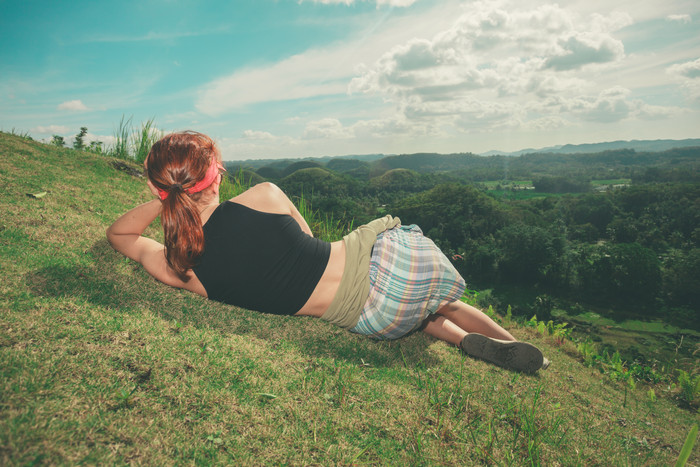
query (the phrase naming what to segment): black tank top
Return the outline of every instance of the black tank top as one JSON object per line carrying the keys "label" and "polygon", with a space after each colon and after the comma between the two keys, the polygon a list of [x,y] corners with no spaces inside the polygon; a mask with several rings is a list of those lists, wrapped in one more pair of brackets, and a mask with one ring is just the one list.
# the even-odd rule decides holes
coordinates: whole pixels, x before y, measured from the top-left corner
{"label": "black tank top", "polygon": [[205,289],[210,299],[256,311],[284,315],[292,315],[301,309],[312,293],[324,272],[330,256],[330,244],[305,234],[297,223],[290,215],[274,214],[258,211],[234,202],[226,201],[218,206],[203,227],[205,244],[204,251],[193,270]]}

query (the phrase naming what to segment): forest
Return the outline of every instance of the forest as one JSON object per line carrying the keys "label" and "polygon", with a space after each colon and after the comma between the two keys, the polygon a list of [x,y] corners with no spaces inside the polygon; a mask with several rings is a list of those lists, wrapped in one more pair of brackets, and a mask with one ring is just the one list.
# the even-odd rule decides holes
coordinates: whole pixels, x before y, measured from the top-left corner
{"label": "forest", "polygon": [[700,299],[700,146],[656,152],[638,152],[628,148],[587,154],[534,153],[517,156],[479,156],[471,154],[412,154],[362,159],[346,158],[266,161],[265,165],[254,167],[228,162],[228,170],[252,184],[265,180],[275,182],[292,198],[302,198],[327,217],[349,229],[386,213],[399,216],[404,224],[416,223],[448,255],[482,303],[501,310],[510,305],[514,315],[551,319],[553,309],[564,309],[570,317],[591,309],[618,319],[659,320],[697,330]]}

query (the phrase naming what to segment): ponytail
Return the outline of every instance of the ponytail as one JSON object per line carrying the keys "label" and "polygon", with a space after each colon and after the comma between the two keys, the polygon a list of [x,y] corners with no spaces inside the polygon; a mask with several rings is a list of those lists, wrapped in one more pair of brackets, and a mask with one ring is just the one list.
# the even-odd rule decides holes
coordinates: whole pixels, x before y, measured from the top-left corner
{"label": "ponytail", "polygon": [[220,155],[213,141],[204,134],[189,132],[175,133],[166,136],[154,144],[147,158],[147,166],[148,178],[158,191],[162,202],[161,222],[164,230],[165,255],[168,264],[182,280],[187,281],[186,272],[193,268],[204,250],[204,238],[199,210],[197,203],[201,196],[201,190],[212,183],[210,170],[214,170],[214,178],[218,172],[215,168],[220,166]]}
{"label": "ponytail", "polygon": [[172,190],[167,199],[163,200],[162,206],[161,221],[164,231],[164,242],[166,250],[166,259],[168,264],[182,280],[186,280],[186,272],[195,266],[196,259],[204,252],[204,237],[198,208],[194,201],[182,190]]}

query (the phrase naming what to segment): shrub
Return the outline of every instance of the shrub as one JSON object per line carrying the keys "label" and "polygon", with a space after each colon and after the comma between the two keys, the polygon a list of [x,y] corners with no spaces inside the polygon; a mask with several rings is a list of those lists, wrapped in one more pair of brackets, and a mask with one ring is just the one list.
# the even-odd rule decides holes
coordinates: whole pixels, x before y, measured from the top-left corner
{"label": "shrub", "polygon": [[696,375],[692,375],[683,370],[679,370],[678,384],[680,389],[679,398],[689,405],[693,405],[695,401],[700,395],[700,374]]}
{"label": "shrub", "polygon": [[51,140],[50,143],[51,144],[58,147],[65,147],[65,140],[63,136],[55,135],[53,135]]}

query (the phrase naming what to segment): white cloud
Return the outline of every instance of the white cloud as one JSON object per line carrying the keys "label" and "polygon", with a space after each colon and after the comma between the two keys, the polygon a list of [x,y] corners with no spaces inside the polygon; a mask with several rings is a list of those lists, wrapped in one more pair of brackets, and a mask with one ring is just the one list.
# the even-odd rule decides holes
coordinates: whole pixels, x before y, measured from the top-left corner
{"label": "white cloud", "polygon": [[524,129],[544,132],[562,128],[571,127],[571,122],[558,115],[552,115],[544,117],[532,119],[523,124]]}
{"label": "white cloud", "polygon": [[[672,11],[638,7],[632,0],[621,0],[614,12],[603,0],[594,0],[545,5],[509,0],[463,2],[437,23],[429,16],[406,11],[396,23],[383,24],[328,47],[306,51],[277,63],[242,69],[202,87],[196,106],[203,114],[218,115],[267,102],[314,98],[313,105],[299,110],[299,117],[283,121],[301,131],[300,138],[278,136],[268,140],[251,129],[235,142],[237,150],[260,151],[285,144],[289,151],[312,151],[322,147],[326,153],[363,144],[397,148],[425,147],[462,137],[466,133],[485,140],[488,133],[504,130],[509,134],[542,132],[563,139],[556,129],[565,129],[569,134],[599,122],[598,128],[608,128],[607,123],[636,119],[637,124],[647,120],[677,117],[683,111],[670,102],[665,106],[650,105],[640,99],[645,88],[670,86],[669,75],[657,72],[688,53],[627,55],[623,41],[635,38],[632,15],[637,21],[666,18]],[[684,64],[669,68],[669,73],[687,81],[696,72],[693,64]],[[353,103],[352,111],[345,114],[341,111],[346,92]],[[338,105],[324,114],[327,101]],[[353,4],[351,0],[336,3]]]}
{"label": "white cloud", "polygon": [[532,106],[530,102],[552,96],[578,94],[584,89],[594,87],[594,83],[585,79],[586,74],[570,72],[616,65],[624,56],[624,45],[612,32],[632,23],[630,16],[623,13],[613,13],[607,16],[595,14],[584,17],[555,5],[545,5],[534,9],[500,8],[498,3],[476,3],[466,7],[463,15],[456,19],[453,25],[430,39],[414,39],[392,48],[371,66],[361,67],[349,86],[350,92],[385,96],[411,121],[421,121],[434,127],[452,127],[459,130],[480,131],[487,129],[526,127],[529,119],[547,120],[547,113],[555,114],[564,110],[581,118],[614,121],[631,114],[637,107],[627,102],[627,94],[617,92],[579,99],[578,105]]}
{"label": "white cloud", "polygon": [[[297,148],[303,147],[302,143],[298,139],[287,137],[277,137],[273,140],[256,140],[244,138],[225,138],[217,139],[217,143],[222,153],[222,157],[226,160],[263,159],[286,157],[292,157],[293,151]],[[304,154],[304,150],[299,150],[299,158]]]}
{"label": "white cloud", "polygon": [[88,110],[88,107],[84,104],[83,104],[81,100],[72,100],[70,101],[66,101],[58,105],[59,110],[82,111]]}
{"label": "white cloud", "polygon": [[565,104],[570,112],[575,115],[579,116],[585,120],[601,122],[613,122],[621,120],[628,117],[634,110],[634,105],[627,101],[631,91],[622,87],[615,87],[603,91],[594,99],[583,97],[576,98],[569,101]]}
{"label": "white cloud", "polygon": [[57,135],[65,134],[71,131],[69,127],[61,125],[50,125],[48,126],[38,126],[31,129],[31,133],[46,134],[59,134]]}
{"label": "white cloud", "polygon": [[372,139],[393,138],[399,136],[418,138],[432,134],[432,128],[425,125],[418,125],[408,120],[402,114],[381,119],[366,120],[357,122],[353,125],[352,130],[356,138],[367,139]]}
{"label": "white cloud", "polygon": [[667,73],[676,76],[685,92],[693,101],[700,102],[700,58],[693,61],[673,65],[667,68]]}
{"label": "white cloud", "polygon": [[667,21],[678,22],[685,24],[688,24],[692,22],[692,18],[691,15],[687,14],[673,14],[666,17]]}
{"label": "white cloud", "polygon": [[561,40],[559,44],[560,50],[558,54],[548,58],[545,62],[545,68],[552,68],[559,71],[574,70],[590,64],[612,62],[617,60],[623,56],[624,52],[624,47],[621,41],[609,37],[611,36],[582,33],[576,37],[571,37]]}
{"label": "white cloud", "polygon": [[295,125],[301,122],[302,121],[301,117],[297,116],[293,116],[293,117],[286,118],[284,121],[285,124],[290,125]]}
{"label": "white cloud", "polygon": [[[558,97],[549,101],[544,105],[556,110],[562,114],[570,114],[583,120],[593,122],[611,123],[630,118],[652,120],[669,117],[681,113],[681,109],[668,106],[655,106],[647,104],[641,100],[631,98],[632,93],[629,89],[619,86],[603,90],[596,97],[584,96],[578,96],[571,98]],[[538,110],[542,110],[541,106]]]}
{"label": "white cloud", "polygon": [[339,120],[332,118],[325,118],[320,120],[309,122],[303,134],[303,139],[343,139],[352,137],[352,131],[342,125],[342,124]]}
{"label": "white cloud", "polygon": [[483,4],[467,12],[455,22],[454,26],[430,40],[415,40],[393,48],[371,67],[365,67],[360,75],[353,80],[349,89],[354,92],[382,92],[393,95],[402,95],[407,92],[416,95],[428,94],[426,98],[437,93],[451,99],[458,93],[475,89],[500,87],[508,93],[514,91],[513,81],[536,75],[542,79],[549,77],[541,73],[541,68],[562,71],[578,69],[591,64],[602,64],[619,60],[625,54],[622,42],[612,37],[608,29],[626,23],[617,16],[611,21],[596,15],[587,22],[576,18],[573,14],[558,7],[550,5],[527,11],[510,11],[488,8]]}
{"label": "white cloud", "polygon": [[116,137],[112,135],[97,135],[89,133],[85,136],[85,141],[89,146],[90,142],[94,141],[103,143],[103,149],[110,147],[115,145],[116,141]]}
{"label": "white cloud", "polygon": [[197,110],[207,115],[217,116],[264,102],[274,102],[339,95],[346,96],[348,83],[356,73],[356,67],[362,63],[371,63],[377,60],[383,52],[395,44],[407,41],[418,34],[431,36],[453,21],[453,13],[460,8],[451,1],[446,1],[439,6],[420,15],[395,18],[387,15],[376,23],[365,24],[363,29],[342,43],[335,43],[319,49],[312,49],[275,63],[239,69],[226,76],[211,81],[199,89],[195,104]]}
{"label": "white cloud", "polygon": [[253,103],[300,99],[319,96],[345,93],[346,85],[339,81],[327,64],[338,61],[333,50],[313,51],[291,57],[278,63],[262,67],[241,70],[207,84],[199,93],[198,99],[195,105],[198,110],[208,115],[220,115],[228,111],[237,110]]}
{"label": "white cloud", "polygon": [[277,139],[275,136],[268,132],[263,131],[249,130],[244,130],[242,138],[250,140],[265,140],[269,141]]}
{"label": "white cloud", "polygon": [[[346,154],[354,149],[360,152],[369,152],[376,149],[376,141],[395,143],[398,135],[404,140],[423,141],[427,135],[424,125],[418,125],[409,121],[399,114],[371,120],[362,120],[347,126],[343,125],[338,119],[326,118],[307,122],[302,137],[274,136],[274,139],[259,139],[247,138],[245,134],[238,138],[222,138],[218,143],[226,160],[259,159],[308,156],[309,154],[338,155]],[[296,118],[294,122],[300,122],[303,118]]]}
{"label": "white cloud", "polygon": [[700,58],[693,61],[674,65],[668,68],[667,71],[672,74],[692,79],[700,78]]}

